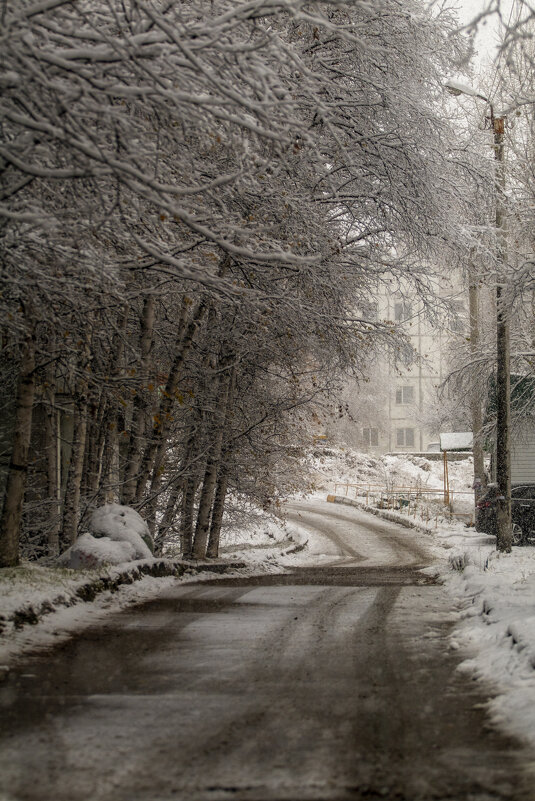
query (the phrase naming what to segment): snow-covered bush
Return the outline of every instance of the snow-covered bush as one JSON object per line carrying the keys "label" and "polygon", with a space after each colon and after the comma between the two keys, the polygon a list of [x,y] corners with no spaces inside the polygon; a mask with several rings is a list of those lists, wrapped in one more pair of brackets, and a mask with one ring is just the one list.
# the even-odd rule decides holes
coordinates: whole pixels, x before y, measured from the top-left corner
{"label": "snow-covered bush", "polygon": [[114,565],[135,560],[137,556],[136,547],[127,540],[116,541],[106,537],[96,538],[88,533],[83,533],[72,546],[59,557],[58,564],[75,570],[95,568],[104,565]]}
{"label": "snow-covered bush", "polygon": [[152,540],[146,523],[140,515],[132,508],[118,504],[107,504],[95,510],[91,515],[88,526],[89,531],[82,534],[74,543],[58,560],[59,564],[74,569],[85,569],[97,567],[105,564],[114,565],[138,559],[152,558]]}
{"label": "snow-covered bush", "polygon": [[138,512],[127,506],[114,503],[97,508],[91,515],[88,526],[89,532],[96,538],[107,538],[116,542],[129,542],[135,549],[134,559],[151,558],[153,547],[152,539],[147,525]]}

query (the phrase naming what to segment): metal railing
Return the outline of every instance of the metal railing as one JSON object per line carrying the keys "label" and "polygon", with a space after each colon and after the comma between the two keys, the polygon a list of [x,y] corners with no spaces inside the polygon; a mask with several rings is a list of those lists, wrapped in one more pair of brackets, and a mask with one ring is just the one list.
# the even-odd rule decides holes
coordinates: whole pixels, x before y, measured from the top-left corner
{"label": "metal railing", "polygon": [[341,488],[345,496],[349,498],[350,490],[354,490],[354,498],[364,498],[366,505],[374,505],[379,508],[384,508],[401,512],[406,512],[408,516],[419,516],[428,523],[434,517],[435,519],[435,528],[438,524],[439,513],[437,509],[434,516],[428,506],[423,506],[418,502],[424,499],[440,498],[442,505],[447,506],[447,515],[450,520],[455,518],[466,519],[469,525],[474,525],[474,512],[453,512],[452,505],[454,497],[467,495],[473,498],[473,491],[449,490],[449,503],[443,504],[444,492],[443,488],[430,488],[419,486],[390,486],[368,483],[353,483],[337,482],[334,486],[334,492]]}

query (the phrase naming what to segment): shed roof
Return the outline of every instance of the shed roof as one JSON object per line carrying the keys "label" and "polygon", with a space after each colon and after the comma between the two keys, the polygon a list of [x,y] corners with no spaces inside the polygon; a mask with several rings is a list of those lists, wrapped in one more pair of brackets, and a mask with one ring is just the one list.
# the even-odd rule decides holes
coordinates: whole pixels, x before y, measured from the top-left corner
{"label": "shed roof", "polygon": [[473,437],[472,432],[453,432],[449,433],[440,433],[440,447],[441,451],[451,451],[468,450],[472,449]]}

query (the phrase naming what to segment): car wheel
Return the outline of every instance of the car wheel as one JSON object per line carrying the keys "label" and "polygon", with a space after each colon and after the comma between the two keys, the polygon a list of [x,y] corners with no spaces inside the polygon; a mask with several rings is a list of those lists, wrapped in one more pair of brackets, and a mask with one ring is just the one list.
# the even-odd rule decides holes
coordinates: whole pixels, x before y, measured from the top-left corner
{"label": "car wheel", "polygon": [[523,533],[521,527],[516,523],[512,523],[512,545],[518,545],[522,544],[523,538]]}

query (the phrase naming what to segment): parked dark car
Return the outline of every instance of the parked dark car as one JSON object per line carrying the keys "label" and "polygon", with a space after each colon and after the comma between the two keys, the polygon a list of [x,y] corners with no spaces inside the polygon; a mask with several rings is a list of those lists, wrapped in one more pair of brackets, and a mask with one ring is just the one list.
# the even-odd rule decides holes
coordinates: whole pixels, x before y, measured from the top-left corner
{"label": "parked dark car", "polygon": [[[535,545],[535,485],[529,484],[512,486],[511,493],[512,539],[514,545]],[[496,520],[497,500],[499,493],[497,484],[489,484],[486,492],[480,499],[476,505],[476,530],[487,534],[496,535]]]}

